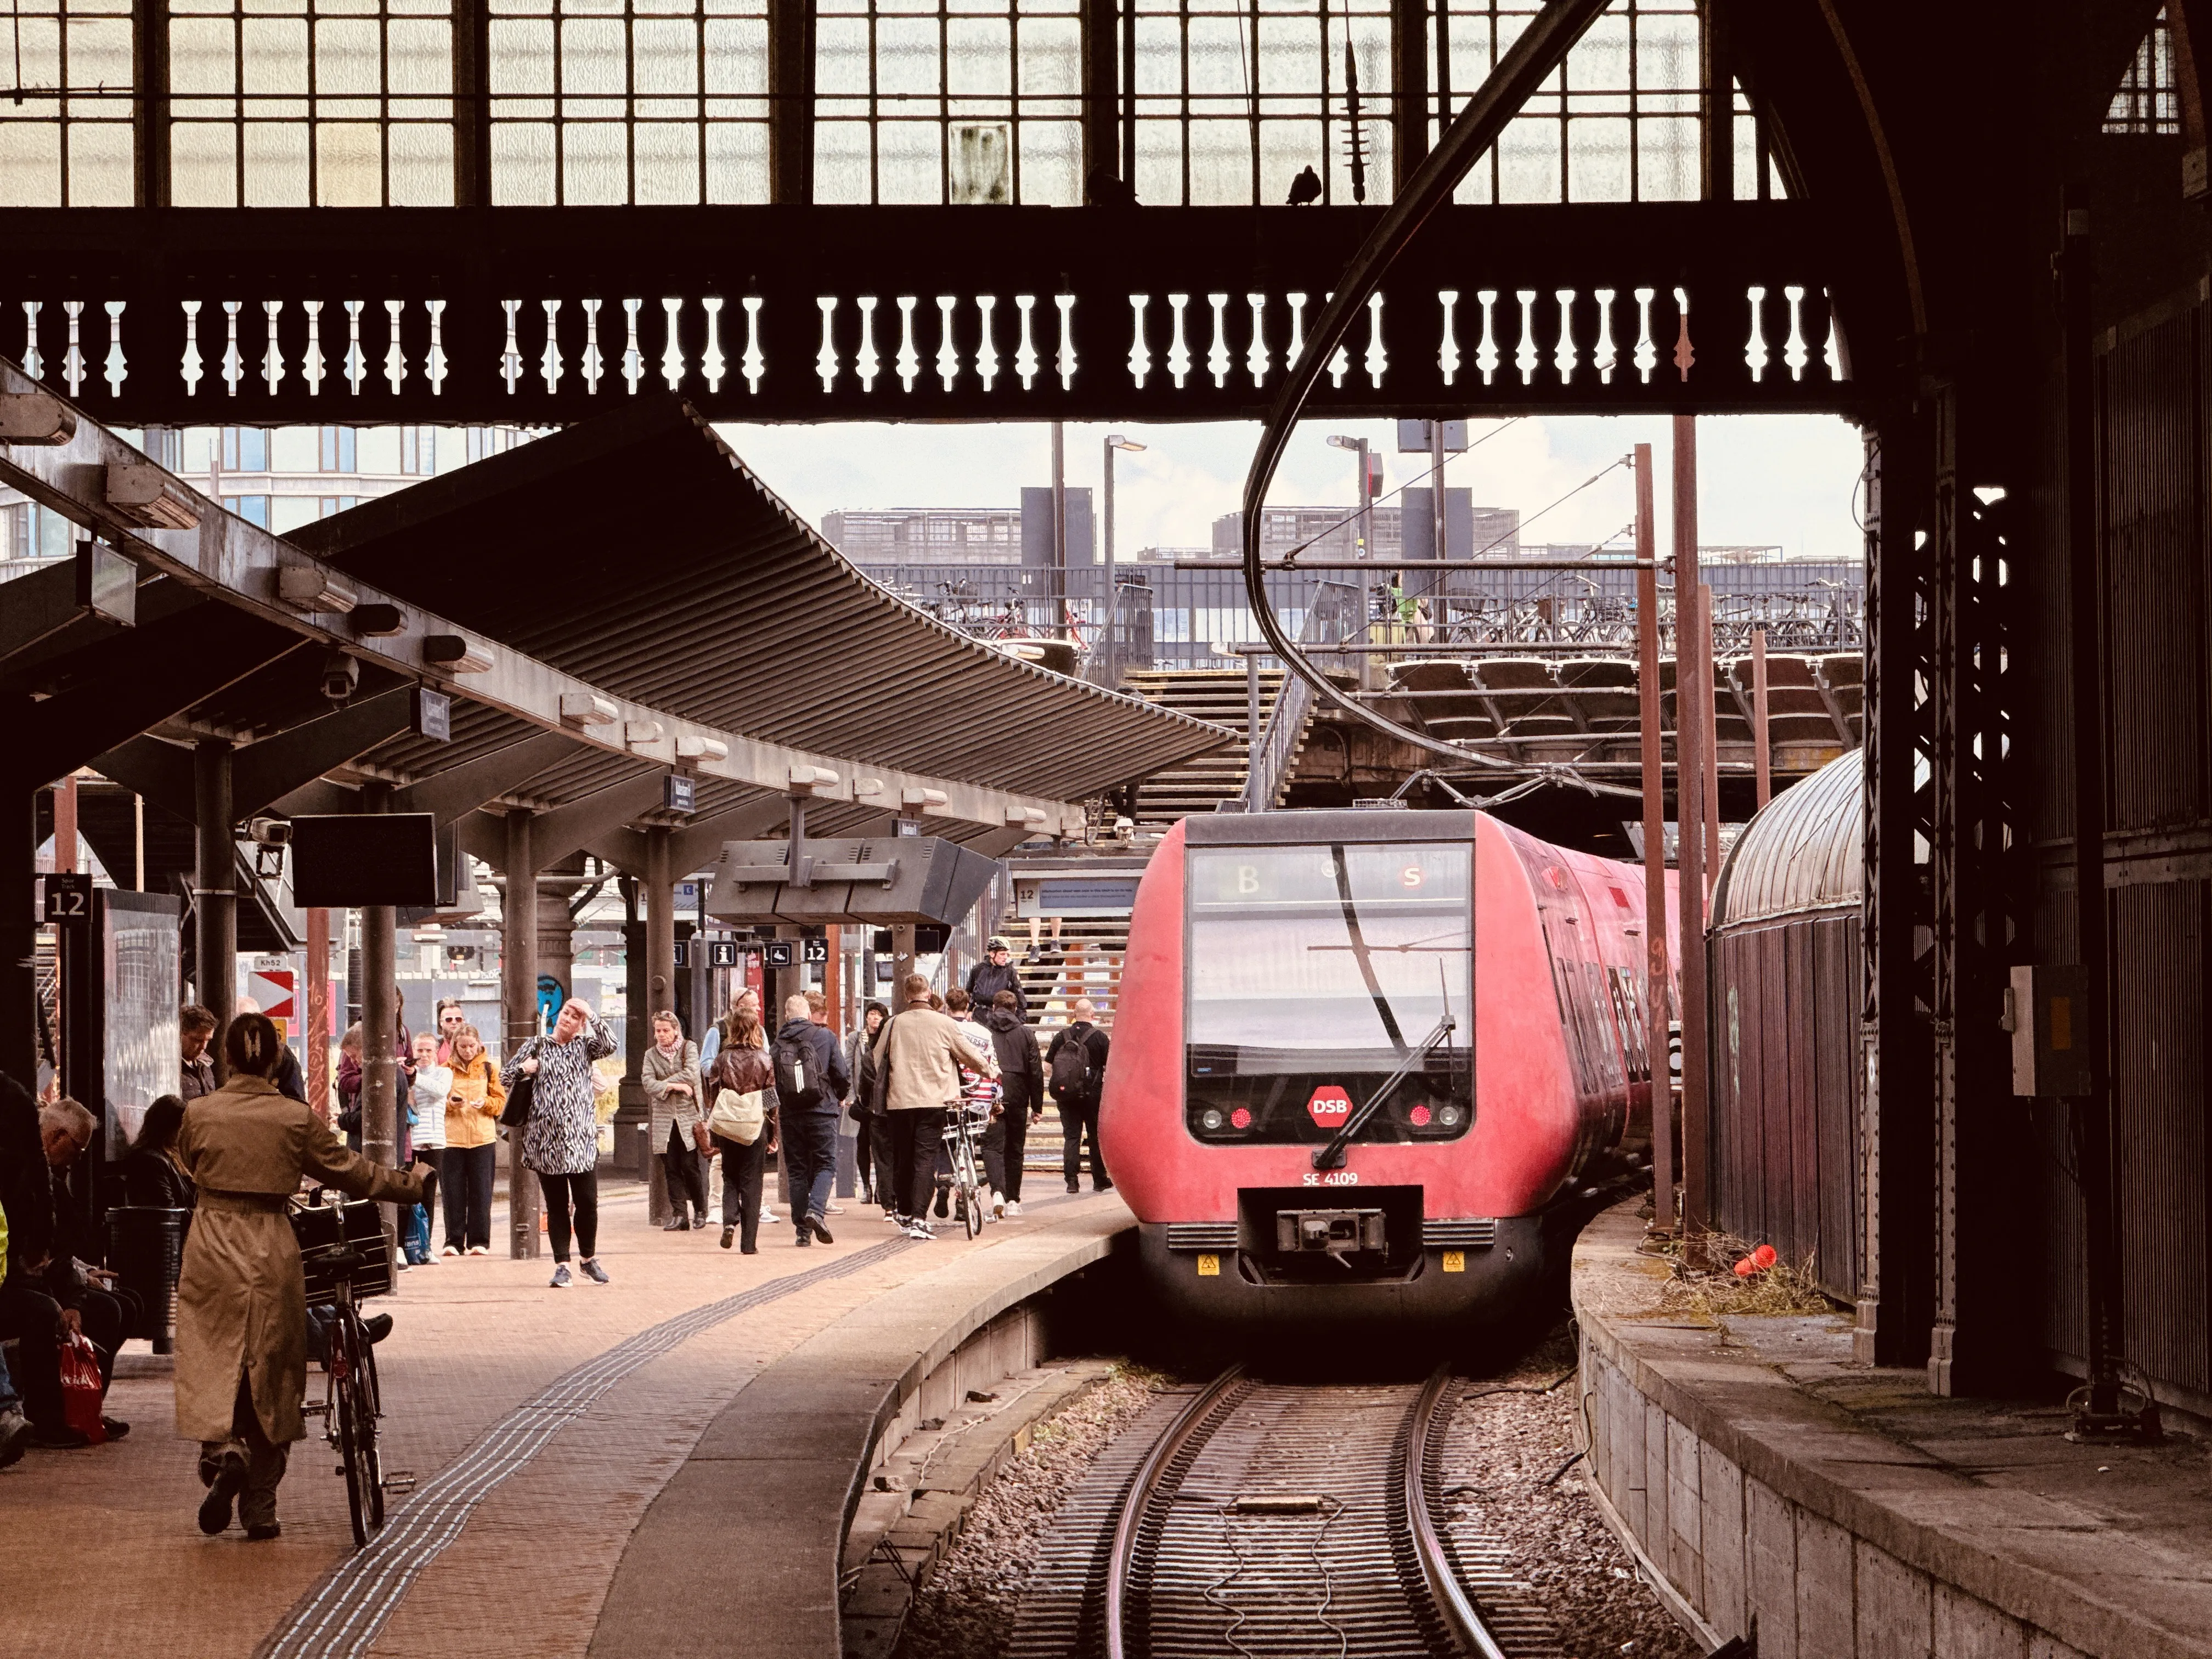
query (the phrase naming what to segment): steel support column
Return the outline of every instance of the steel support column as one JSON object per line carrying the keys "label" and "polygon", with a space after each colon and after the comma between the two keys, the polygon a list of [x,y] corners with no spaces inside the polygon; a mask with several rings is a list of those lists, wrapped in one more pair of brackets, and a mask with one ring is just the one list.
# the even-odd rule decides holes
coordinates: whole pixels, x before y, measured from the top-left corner
{"label": "steel support column", "polygon": [[812,200],[816,16],[812,0],[769,0],[769,200],[776,204],[808,204]]}
{"label": "steel support column", "polygon": [[1665,1038],[1674,999],[1669,953],[1664,830],[1666,790],[1663,751],[1652,451],[1649,444],[1635,446],[1637,587],[1640,747],[1645,893],[1645,1052],[1650,1106],[1654,1181],[1654,1231],[1671,1236],[1675,1225],[1675,1176],[1672,1091]]}
{"label": "steel support column", "polygon": [[1927,1359],[1930,1317],[1936,1097],[1928,1028],[1934,994],[1920,933],[1928,916],[1917,845],[1931,830],[1916,785],[1916,769],[1927,753],[1923,675],[1928,669],[1922,621],[1926,586],[1917,545],[1917,505],[1926,498],[1924,455],[1932,446],[1918,417],[1897,410],[1867,434],[1863,507],[1868,598],[1864,711],[1865,816],[1859,1213],[1861,1262],[1854,1357],[1864,1364],[1918,1365]]}
{"label": "steel support column", "polygon": [[[36,798],[42,782],[15,774],[0,775],[0,805],[13,830],[0,823],[0,1070],[32,1089],[36,1081],[38,1004],[35,975],[36,937],[38,933]],[[28,710],[29,698],[10,698],[18,713]]]}
{"label": "steel support column", "polygon": [[1079,0],[1082,93],[1082,176],[1086,203],[1102,199],[1101,187],[1109,179],[1126,180],[1120,164],[1117,121],[1121,74],[1117,34],[1120,9],[1124,3],[1133,9],[1134,0]]}
{"label": "steel support column", "polygon": [[[381,1165],[395,1166],[398,1160],[398,1066],[397,1047],[400,1011],[397,975],[396,910],[388,905],[361,908],[362,979],[361,1122],[363,1155]],[[390,785],[373,781],[363,787],[363,809],[374,814],[389,810]],[[398,1249],[398,1206],[380,1205],[386,1242]]]}
{"label": "steel support column", "polygon": [[[1391,0],[1394,194],[1402,189],[1427,155],[1430,92],[1427,43],[1427,8],[1423,0]],[[1445,556],[1439,539],[1437,557]]]}
{"label": "steel support column", "polygon": [[[537,998],[537,931],[534,905],[535,866],[532,848],[532,812],[520,807],[506,813],[504,876],[507,881],[501,907],[501,995],[504,1037],[502,1060],[539,1031]],[[538,1196],[535,1182],[522,1164],[520,1133],[507,1139],[511,1258],[534,1259],[539,1255],[538,1227]]]}
{"label": "steel support column", "polygon": [[220,1032],[235,1012],[237,935],[236,854],[231,782],[233,749],[228,738],[201,738],[194,750],[196,853],[193,893],[196,978],[198,1000],[217,1016]]}
{"label": "steel support column", "polygon": [[329,1054],[329,1034],[331,986],[330,977],[331,911],[315,906],[307,910],[306,981],[303,989],[304,1019],[305,1079],[308,1105],[327,1121],[332,1116],[330,1101],[331,1074]]}
{"label": "steel support column", "polygon": [[1710,1226],[1710,1023],[1705,939],[1707,848],[1702,806],[1707,713],[1713,686],[1710,657],[1700,655],[1704,633],[1699,624],[1694,416],[1676,416],[1674,426],[1674,535],[1676,605],[1675,653],[1677,802],[1682,1062],[1682,1229],[1686,1255],[1697,1259]]}

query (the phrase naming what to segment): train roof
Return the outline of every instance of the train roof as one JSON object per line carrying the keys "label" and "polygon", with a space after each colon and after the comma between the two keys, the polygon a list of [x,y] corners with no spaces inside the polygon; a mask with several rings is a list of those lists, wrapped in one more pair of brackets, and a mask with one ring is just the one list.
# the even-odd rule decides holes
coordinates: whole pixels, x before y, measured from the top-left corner
{"label": "train roof", "polygon": [[1863,750],[1853,749],[1776,797],[1747,826],[1729,854],[1715,891],[1711,928],[1718,933],[1794,915],[1857,908],[1862,900],[1863,830]]}
{"label": "train roof", "polygon": [[1336,842],[1364,842],[1473,841],[1477,814],[1468,810],[1322,808],[1192,815],[1182,819],[1188,845],[1292,845]]}

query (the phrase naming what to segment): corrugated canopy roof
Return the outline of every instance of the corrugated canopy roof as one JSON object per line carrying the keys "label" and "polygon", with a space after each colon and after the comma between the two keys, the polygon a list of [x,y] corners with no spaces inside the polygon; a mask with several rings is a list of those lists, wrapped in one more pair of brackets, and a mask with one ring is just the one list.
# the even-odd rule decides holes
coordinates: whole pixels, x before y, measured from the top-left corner
{"label": "corrugated canopy roof", "polygon": [[1729,853],[1716,890],[1712,927],[1723,930],[1789,915],[1857,906],[1863,897],[1863,812],[1862,750],[1852,750],[1778,796],[1746,827]]}
{"label": "corrugated canopy roof", "polygon": [[754,737],[1013,791],[1077,800],[1232,740],[1226,730],[1016,661],[953,630],[864,577],[761,482],[686,404],[663,394],[301,529],[292,538],[306,550],[611,691]]}

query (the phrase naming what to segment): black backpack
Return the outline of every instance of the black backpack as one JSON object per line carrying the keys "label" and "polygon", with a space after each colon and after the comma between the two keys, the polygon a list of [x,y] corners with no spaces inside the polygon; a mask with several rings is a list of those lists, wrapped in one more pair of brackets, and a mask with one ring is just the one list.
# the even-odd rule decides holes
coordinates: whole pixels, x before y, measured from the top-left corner
{"label": "black backpack", "polygon": [[771,1059],[780,1107],[805,1109],[819,1104],[823,1098],[821,1065],[812,1045],[801,1036],[778,1036],[771,1047]]}
{"label": "black backpack", "polygon": [[1089,1057],[1087,1041],[1091,1027],[1071,1026],[1064,1034],[1063,1041],[1051,1061],[1049,1085],[1054,1101],[1063,1103],[1083,1103],[1093,1093],[1095,1079]]}

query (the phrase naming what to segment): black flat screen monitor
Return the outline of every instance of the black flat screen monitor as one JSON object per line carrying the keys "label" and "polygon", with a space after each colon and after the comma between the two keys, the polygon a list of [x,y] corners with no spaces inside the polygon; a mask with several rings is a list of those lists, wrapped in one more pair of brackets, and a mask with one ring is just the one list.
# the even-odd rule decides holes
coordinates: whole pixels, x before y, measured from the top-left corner
{"label": "black flat screen monitor", "polygon": [[301,907],[339,908],[375,906],[434,906],[439,899],[434,817],[429,813],[307,815],[293,818],[291,847],[294,902]]}

